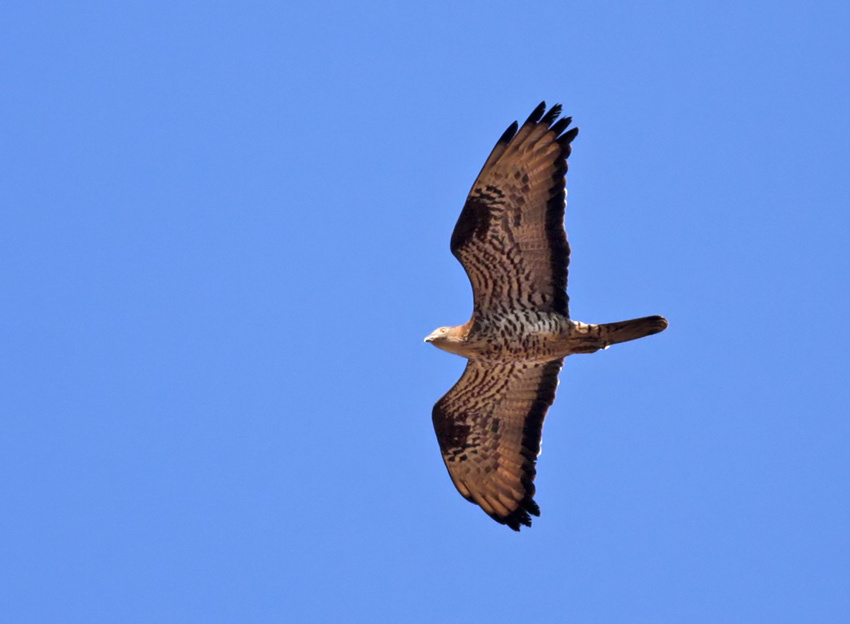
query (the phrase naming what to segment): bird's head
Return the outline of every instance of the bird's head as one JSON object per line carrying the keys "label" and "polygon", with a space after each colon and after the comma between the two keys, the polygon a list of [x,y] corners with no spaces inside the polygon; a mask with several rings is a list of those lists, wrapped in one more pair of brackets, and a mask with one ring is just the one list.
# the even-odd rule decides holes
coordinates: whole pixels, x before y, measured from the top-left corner
{"label": "bird's head", "polygon": [[464,344],[466,335],[465,326],[457,327],[441,327],[435,330],[424,339],[425,342],[433,344],[434,346],[446,351],[460,354]]}
{"label": "bird's head", "polygon": [[435,346],[439,346],[440,343],[444,341],[449,333],[451,328],[447,327],[440,327],[432,332],[432,333],[425,337],[424,342],[435,344]]}

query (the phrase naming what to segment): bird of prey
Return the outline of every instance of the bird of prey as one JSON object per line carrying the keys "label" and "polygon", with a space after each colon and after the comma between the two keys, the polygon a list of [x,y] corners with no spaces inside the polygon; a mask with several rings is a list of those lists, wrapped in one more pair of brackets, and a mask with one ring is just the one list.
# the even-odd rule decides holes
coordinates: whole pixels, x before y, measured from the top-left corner
{"label": "bird of prey", "polygon": [[534,483],[544,418],[555,397],[558,378],[565,356],[591,352],[663,331],[669,325],[661,315],[607,324],[589,324],[570,320],[566,287],[570,251],[564,227],[567,161],[578,127],[569,128],[571,117],[560,118],[560,104],[547,110],[543,101],[520,128],[515,121],[499,139],[471,189],[451,237],[451,251],[464,267],[473,288],[474,310],[468,323],[453,327],[440,327],[424,339],[427,343],[469,359],[461,379],[433,407],[432,418],[445,465],[457,490],[498,522],[518,532],[521,525],[531,526],[531,515],[539,516]]}

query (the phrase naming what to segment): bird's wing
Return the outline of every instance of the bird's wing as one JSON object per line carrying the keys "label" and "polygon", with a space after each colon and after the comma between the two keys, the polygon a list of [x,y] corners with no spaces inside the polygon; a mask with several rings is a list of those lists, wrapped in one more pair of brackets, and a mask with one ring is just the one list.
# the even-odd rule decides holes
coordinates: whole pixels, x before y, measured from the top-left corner
{"label": "bird's wing", "polygon": [[531,526],[531,515],[539,516],[539,508],[533,499],[535,491],[536,460],[539,453],[544,418],[555,397],[559,374],[563,359],[541,363],[520,362],[498,363],[470,360],[460,380],[434,407],[432,417],[443,458],[453,481],[460,493],[468,500],[477,504],[496,521],[518,531],[521,525]]}
{"label": "bird's wing", "polygon": [[451,250],[465,268],[473,288],[475,311],[531,308],[568,315],[568,299],[566,292],[569,248],[564,228],[566,171],[571,142],[578,133],[578,127],[567,130],[572,118],[558,118],[562,108],[557,104],[546,112],[545,102],[540,104],[520,129],[515,121],[498,141],[473,186],[452,235]]}

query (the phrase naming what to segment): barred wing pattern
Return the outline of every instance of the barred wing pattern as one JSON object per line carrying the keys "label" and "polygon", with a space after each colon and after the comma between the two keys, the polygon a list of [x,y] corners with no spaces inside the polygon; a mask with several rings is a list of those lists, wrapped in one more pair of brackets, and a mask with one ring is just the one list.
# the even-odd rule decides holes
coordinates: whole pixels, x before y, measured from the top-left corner
{"label": "barred wing pattern", "polygon": [[515,121],[498,141],[473,186],[452,235],[451,250],[465,268],[474,292],[474,307],[477,312],[531,309],[568,315],[568,298],[566,294],[569,248],[563,224],[565,211],[565,177],[571,141],[577,136],[578,128],[567,130],[572,118],[557,119],[562,109],[558,104],[545,113],[545,103],[541,103],[519,130]]}
{"label": "barred wing pattern", "polygon": [[497,142],[470,191],[452,235],[451,250],[464,267],[473,289],[474,307],[470,320],[462,326],[437,328],[425,341],[469,360],[461,379],[433,408],[433,421],[445,464],[459,493],[479,506],[495,520],[518,531],[522,525],[531,526],[531,515],[539,515],[534,484],[544,418],[554,399],[563,358],[574,353],[590,353],[613,344],[634,340],[665,330],[668,322],[659,315],[600,325],[570,322],[566,290],[570,249],[564,227],[567,162],[578,128],[570,128],[571,118],[560,118],[561,106],[546,107],[542,102],[521,126],[514,122]]}
{"label": "barred wing pattern", "polygon": [[533,499],[535,491],[536,460],[539,453],[544,418],[555,397],[562,360],[541,363],[521,362],[497,363],[469,360],[463,375],[453,388],[434,406],[432,418],[444,461],[457,490],[468,500],[477,504],[496,521],[518,531],[521,525],[531,526],[531,515],[539,516],[539,508]]}

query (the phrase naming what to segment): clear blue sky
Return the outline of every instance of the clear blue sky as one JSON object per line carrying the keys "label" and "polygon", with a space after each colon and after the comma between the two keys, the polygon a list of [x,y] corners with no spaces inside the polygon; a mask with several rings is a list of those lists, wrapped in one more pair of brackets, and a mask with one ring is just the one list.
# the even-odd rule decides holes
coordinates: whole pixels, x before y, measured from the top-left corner
{"label": "clear blue sky", "polygon": [[[648,622],[850,622],[850,322],[848,167],[850,163],[850,5],[846,2],[440,3],[116,2],[30,2],[0,7],[0,619],[4,622]],[[567,226],[573,251],[569,288],[574,318],[593,323],[663,313],[671,327],[661,335],[568,360],[546,425],[537,483],[542,516],[519,535],[496,524],[457,494],[443,466],[431,424],[431,406],[459,377],[464,361],[421,342],[433,328],[467,320],[472,293],[448,239],[470,185],[501,131],[544,99],[561,103],[581,128],[570,162]]]}

